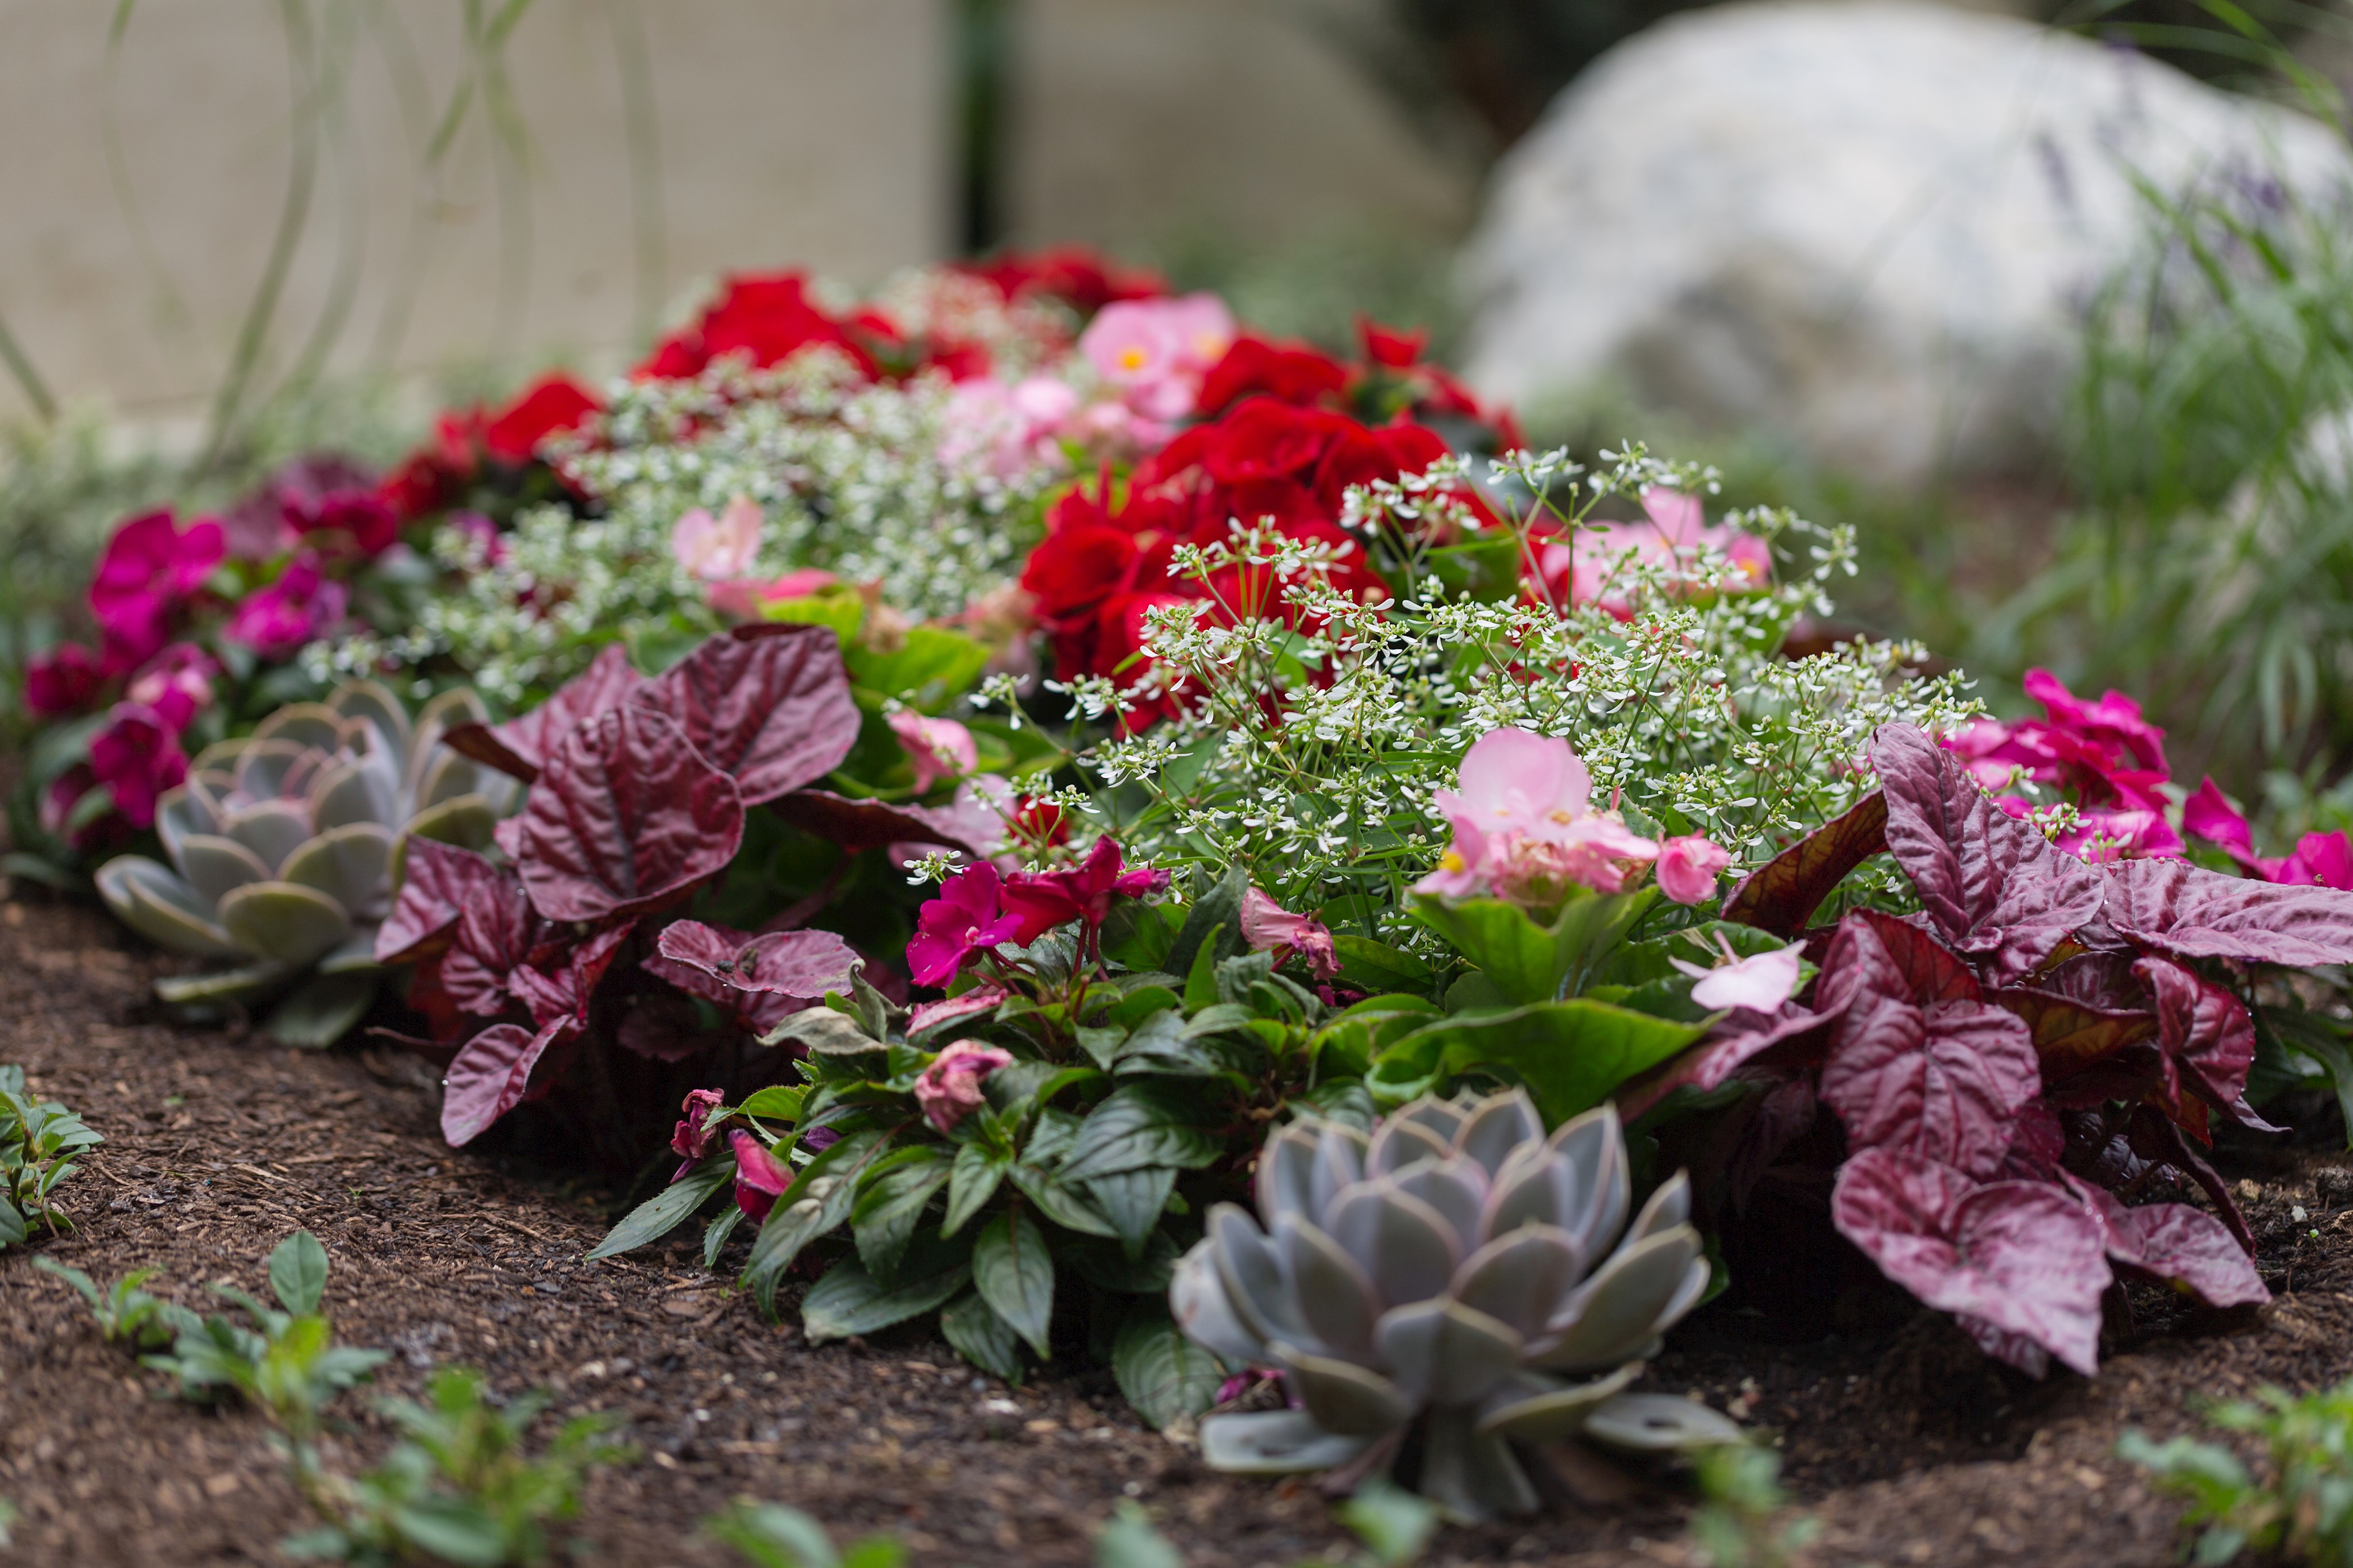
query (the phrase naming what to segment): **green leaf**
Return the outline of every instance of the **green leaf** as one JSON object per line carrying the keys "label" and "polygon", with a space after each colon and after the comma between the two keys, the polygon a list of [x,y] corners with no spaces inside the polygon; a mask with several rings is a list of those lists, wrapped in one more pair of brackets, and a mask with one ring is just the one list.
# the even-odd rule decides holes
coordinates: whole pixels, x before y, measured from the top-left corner
{"label": "green leaf", "polygon": [[1130,1258],[1141,1258],[1147,1239],[1155,1229],[1174,1186],[1176,1172],[1167,1167],[1153,1167],[1088,1179],[1083,1184],[1097,1207],[1109,1218]]}
{"label": "green leaf", "polygon": [[1202,1123],[1210,1117],[1193,1096],[1160,1081],[1124,1084],[1098,1105],[1081,1127],[1075,1142],[1060,1173],[1065,1182],[1153,1166],[1199,1168],[1212,1163],[1226,1152],[1223,1137]]}
{"label": "green leaf", "polygon": [[1341,966],[1340,979],[1373,993],[1429,994],[1437,980],[1429,964],[1414,954],[1371,939],[1349,933],[1335,933],[1334,946]]}
{"label": "green leaf", "polygon": [[907,628],[904,642],[887,655],[853,643],[844,646],[844,659],[851,682],[882,698],[900,700],[924,711],[934,712],[970,688],[990,658],[987,647],[967,635],[939,626],[917,626]]}
{"label": "green leaf", "polygon": [[1217,945],[1225,927],[1212,927],[1206,939],[1196,950],[1187,972],[1187,976],[1183,994],[1183,1006],[1189,1013],[1217,1005],[1221,1001],[1216,978]]}
{"label": "green leaf", "polygon": [[1214,961],[1239,948],[1240,911],[1250,885],[1245,868],[1237,864],[1215,883],[1200,890],[1187,912],[1185,921],[1164,957],[1153,966],[1175,974],[1192,974],[1199,953],[1206,948]]}
{"label": "green leaf", "polygon": [[706,1229],[703,1244],[703,1266],[706,1272],[713,1271],[724,1244],[744,1216],[744,1211],[739,1206],[730,1206],[710,1223]]}
{"label": "green leaf", "polygon": [[1116,1231],[1082,1196],[1055,1177],[1025,1162],[1016,1163],[1008,1173],[1017,1187],[1033,1203],[1046,1218],[1063,1228],[1092,1236],[1116,1239]]}
{"label": "green leaf", "polygon": [[952,1347],[972,1363],[1010,1384],[1020,1384],[1027,1370],[1020,1351],[1020,1338],[976,1292],[968,1292],[943,1310],[940,1321],[941,1331]]}
{"label": "green leaf", "polygon": [[844,1258],[808,1291],[802,1303],[804,1332],[812,1343],[879,1331],[936,1308],[961,1290],[971,1278],[970,1266],[960,1262],[937,1272],[907,1279],[887,1289],[877,1281],[858,1259]]}
{"label": "green leaf", "polygon": [[1141,1508],[1132,1501],[1123,1501],[1114,1521],[1101,1532],[1094,1542],[1095,1568],[1186,1568],[1184,1556],[1157,1531]]}
{"label": "green leaf", "polygon": [[263,1028],[277,1042],[300,1048],[322,1049],[337,1042],[364,1018],[375,999],[379,976],[374,970],[316,974],[299,986],[272,1010]]}
{"label": "green leaf", "polygon": [[1475,964],[1510,1005],[1560,1000],[1574,993],[1577,981],[1614,950],[1655,899],[1655,889],[1645,888],[1630,893],[1612,895],[1581,893],[1568,900],[1550,927],[1540,925],[1516,906],[1493,899],[1452,900],[1421,894],[1411,900],[1414,915]]}
{"label": "green leaf", "polygon": [[1148,1238],[1142,1257],[1131,1258],[1124,1249],[1094,1238],[1065,1241],[1058,1249],[1058,1259],[1088,1282],[1108,1291],[1134,1295],[1155,1295],[1166,1290],[1179,1255],[1176,1245],[1165,1231],[1155,1231]]}
{"label": "green leaf", "polygon": [[1444,1069],[1452,1075],[1493,1068],[1526,1085],[1548,1125],[1558,1124],[1598,1105],[1625,1081],[1688,1047],[1705,1032],[1705,1026],[1675,1023],[1587,998],[1442,1020],[1408,1036],[1384,1054],[1381,1066],[1395,1058],[1423,1062],[1431,1046],[1439,1047]]}
{"label": "green leaf", "polygon": [[658,1239],[690,1217],[711,1194],[733,1179],[736,1163],[731,1152],[715,1154],[630,1213],[586,1256],[587,1262],[612,1257]]}
{"label": "green leaf", "polygon": [[1162,1301],[1145,1297],[1133,1305],[1115,1339],[1113,1352],[1113,1373],[1124,1396],[1148,1424],[1157,1430],[1180,1415],[1198,1415],[1211,1408],[1227,1373],[1214,1354],[1180,1333]]}
{"label": "green leaf", "polygon": [[891,1133],[871,1128],[845,1134],[805,1166],[762,1226],[741,1278],[764,1310],[773,1312],[776,1286],[784,1272],[809,1243],[839,1227],[850,1215],[862,1172],[886,1151]]}
{"label": "green leaf", "polygon": [[1506,600],[1519,592],[1521,547],[1518,535],[1510,529],[1493,529],[1457,544],[1429,550],[1423,559],[1430,574],[1437,578],[1450,597],[1465,596],[1485,602]]}
{"label": "green leaf", "polygon": [[328,1270],[328,1260],[322,1244],[306,1229],[292,1233],[273,1250],[269,1261],[269,1278],[273,1293],[289,1312],[300,1315],[316,1313],[322,1297]]}
{"label": "green leaf", "polygon": [[974,1142],[959,1146],[950,1173],[946,1211],[940,1228],[942,1236],[953,1236],[980,1210],[995,1194],[1014,1161],[1009,1152]]}
{"label": "green leaf", "polygon": [[880,1162],[862,1183],[850,1215],[854,1237],[861,1259],[877,1279],[892,1279],[926,1206],[951,1177],[951,1159],[947,1152],[935,1144],[898,1151],[891,1159],[898,1163]]}
{"label": "green leaf", "polygon": [[1129,900],[1115,905],[1101,929],[1100,948],[1104,956],[1132,973],[1161,972],[1178,935],[1183,910],[1177,906]]}
{"label": "green leaf", "polygon": [[974,1247],[971,1276],[981,1297],[1043,1359],[1050,1355],[1048,1336],[1054,1290],[1054,1266],[1043,1231],[1017,1208],[1000,1215],[980,1232]]}
{"label": "green leaf", "polygon": [[757,1090],[744,1100],[739,1110],[744,1115],[765,1120],[791,1122],[798,1121],[807,1090],[805,1087],[770,1086]]}

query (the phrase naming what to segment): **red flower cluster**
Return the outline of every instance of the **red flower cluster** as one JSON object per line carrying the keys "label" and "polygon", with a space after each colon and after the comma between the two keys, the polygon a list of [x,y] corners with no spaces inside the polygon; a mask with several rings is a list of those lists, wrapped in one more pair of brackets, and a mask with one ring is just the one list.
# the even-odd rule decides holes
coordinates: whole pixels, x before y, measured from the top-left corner
{"label": "red flower cluster", "polygon": [[603,405],[590,390],[559,372],[540,379],[495,414],[480,406],[441,416],[433,439],[401,463],[383,482],[378,492],[402,522],[454,508],[464,500],[474,481],[491,467],[507,470],[521,469],[533,461],[539,445],[549,437],[575,430]]}
{"label": "red flower cluster", "polygon": [[702,374],[715,359],[731,354],[747,355],[754,367],[770,367],[803,349],[820,344],[838,348],[870,378],[881,376],[883,368],[876,352],[899,349],[902,337],[894,324],[876,310],[862,310],[847,317],[835,317],[808,297],[808,275],[798,269],[772,274],[746,274],[729,277],[723,294],[695,322],[663,341],[632,374],[641,379],[683,379]]}
{"label": "red flower cluster", "polygon": [[1006,253],[984,261],[958,264],[961,270],[994,284],[1008,301],[1035,296],[1059,300],[1083,316],[1090,316],[1113,301],[1156,298],[1170,292],[1166,279],[1155,271],[1121,267],[1086,247],[1064,246],[1032,253]]}

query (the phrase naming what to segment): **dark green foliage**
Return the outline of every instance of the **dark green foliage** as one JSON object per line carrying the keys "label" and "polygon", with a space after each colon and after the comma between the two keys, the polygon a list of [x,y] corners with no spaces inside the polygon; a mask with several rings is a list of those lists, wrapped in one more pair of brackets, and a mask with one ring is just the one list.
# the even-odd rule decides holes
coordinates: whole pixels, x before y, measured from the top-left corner
{"label": "dark green foliage", "polygon": [[103,1141],[61,1102],[37,1100],[29,1094],[22,1068],[0,1064],[0,1249],[28,1242],[37,1226],[53,1236],[73,1228],[70,1219],[51,1202],[55,1188],[77,1168],[72,1157]]}

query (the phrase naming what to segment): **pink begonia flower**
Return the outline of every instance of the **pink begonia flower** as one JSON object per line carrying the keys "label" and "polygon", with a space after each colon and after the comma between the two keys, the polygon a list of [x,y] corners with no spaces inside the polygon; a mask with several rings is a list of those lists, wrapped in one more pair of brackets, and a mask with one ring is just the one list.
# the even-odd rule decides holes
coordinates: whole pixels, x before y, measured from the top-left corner
{"label": "pink begonia flower", "polygon": [[1590,775],[1567,742],[1506,727],[1490,731],[1469,749],[1459,773],[1459,789],[1434,791],[1433,802],[1453,825],[1454,840],[1439,868],[1416,885],[1415,891],[1461,897],[1482,885],[1496,896],[1532,908],[1556,906],[1574,885],[1609,894],[1624,889],[1630,868],[1656,858],[1658,846],[1630,832],[1616,817],[1590,810]]}
{"label": "pink begonia flower", "polygon": [[333,627],[343,618],[349,597],[345,584],[324,577],[318,556],[306,552],[294,558],[276,582],[248,595],[237,606],[221,634],[224,639],[250,648],[265,658],[283,658]]}
{"label": "pink begonia flower", "polygon": [[58,717],[79,712],[90,704],[110,673],[100,656],[79,645],[66,644],[29,663],[23,691],[28,710],[45,717]]}
{"label": "pink begonia flower", "polygon": [[90,763],[96,783],[111,786],[115,810],[134,828],[153,826],[158,795],[185,781],[188,762],[178,742],[177,732],[152,706],[124,701],[112,710],[108,725],[90,741]]}
{"label": "pink begonia flower", "polygon": [[1438,868],[1414,884],[1414,891],[1452,898],[1474,897],[1482,885],[1487,856],[1486,841],[1474,821],[1465,816],[1451,818],[1451,841],[1440,858]]}
{"label": "pink begonia flower", "polygon": [[1106,383],[1119,389],[1125,405],[1155,421],[1175,421],[1192,413],[1203,376],[1225,353],[1237,334],[1233,318],[1223,302],[1213,294],[1198,293],[1176,299],[1116,301],[1098,312],[1080,339],[1078,348]]}
{"label": "pink begonia flower", "polygon": [[887,723],[907,756],[914,773],[914,787],[919,794],[927,792],[937,783],[964,778],[977,766],[977,747],[968,728],[954,720],[930,718],[903,708],[888,716]]}
{"label": "pink begonia flower", "polygon": [[1335,979],[1339,970],[1332,931],[1314,917],[1287,911],[1266,893],[1254,887],[1247,890],[1240,910],[1240,930],[1246,943],[1254,951],[1271,952],[1278,966],[1294,953],[1305,963],[1317,980]]}
{"label": "pink begonia flower", "polygon": [[185,731],[195,715],[211,705],[213,699],[212,678],[218,673],[218,665],[197,645],[182,642],[167,647],[130,681],[126,693],[130,701],[150,705],[175,732]]}
{"label": "pink begonia flower", "polygon": [[216,519],[200,519],[181,531],[168,510],[136,517],[121,524],[107,543],[89,591],[89,605],[103,635],[112,668],[124,670],[144,662],[164,645],[174,608],[196,591],[227,554],[226,532]]}
{"label": "pink begonia flower", "polygon": [[1679,904],[1696,905],[1711,898],[1715,893],[1717,875],[1732,863],[1731,854],[1699,834],[1664,839],[1659,847],[1653,871],[1659,887],[1667,898]]}
{"label": "pink begonia flower", "polygon": [[991,1074],[1011,1064],[1012,1055],[1001,1048],[967,1038],[949,1043],[918,1076],[913,1091],[925,1116],[939,1133],[946,1134],[983,1103],[982,1082]]}
{"label": "pink begonia flower", "polygon": [[1694,1003],[1711,1011],[1746,1007],[1766,1014],[1775,1012],[1794,994],[1800,982],[1803,942],[1745,959],[1736,959],[1720,935],[1717,940],[1727,962],[1711,969],[1671,956],[1668,962],[1677,970],[1698,980],[1691,994]]}
{"label": "pink begonia flower", "polygon": [[755,1135],[739,1129],[730,1135],[737,1162],[734,1193],[738,1207],[752,1220],[765,1220],[776,1200],[792,1185],[793,1174]]}
{"label": "pink begonia flower", "polygon": [[717,1130],[704,1127],[710,1113],[724,1102],[724,1095],[717,1089],[696,1089],[689,1093],[682,1103],[683,1118],[675,1126],[670,1146],[687,1163],[680,1167],[681,1176],[691,1165],[705,1156],[717,1137]]}
{"label": "pink begonia flower", "polygon": [[918,927],[906,950],[910,978],[917,984],[943,987],[951,982],[972,952],[987,951],[1013,939],[1021,923],[1018,916],[1000,910],[1000,876],[993,864],[982,860],[944,882],[939,895],[918,910]]}
{"label": "pink begonia flower", "polygon": [[1083,926],[1082,951],[1092,954],[1096,932],[1108,916],[1113,897],[1140,898],[1167,886],[1169,872],[1149,868],[1125,870],[1120,847],[1108,834],[1097,838],[1085,860],[1076,868],[1036,873],[1018,873],[1007,878],[1002,899],[1008,915],[1018,917],[1018,927],[1011,941],[1026,946],[1048,931],[1075,921]]}
{"label": "pink begonia flower", "polygon": [[1058,378],[1039,374],[1011,384],[987,375],[957,384],[943,412],[938,457],[944,465],[958,470],[975,470],[1008,482],[1038,469],[1058,472],[1069,466],[1062,444],[1081,409],[1079,391]]}
{"label": "pink begonia flower", "polygon": [[757,503],[741,494],[730,500],[715,520],[705,509],[694,508],[677,519],[671,536],[672,555],[682,568],[706,582],[730,581],[746,575],[756,558],[765,524],[765,514]]}

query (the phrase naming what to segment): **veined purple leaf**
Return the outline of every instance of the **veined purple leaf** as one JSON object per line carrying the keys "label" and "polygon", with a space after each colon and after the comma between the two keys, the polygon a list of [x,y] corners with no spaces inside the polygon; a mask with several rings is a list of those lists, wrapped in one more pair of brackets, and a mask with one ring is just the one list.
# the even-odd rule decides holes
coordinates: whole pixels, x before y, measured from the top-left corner
{"label": "veined purple leaf", "polygon": [[2048,1373],[2050,1354],[2042,1345],[2021,1334],[2007,1331],[1989,1321],[1964,1313],[1955,1315],[1955,1323],[1987,1356],[2004,1363],[2039,1380]]}
{"label": "veined purple leaf", "polygon": [[2120,934],[2145,946],[2184,958],[2216,958],[2300,967],[2353,963],[2353,894],[2322,887],[2273,884],[2210,871],[2178,860],[2126,860],[2105,868],[2108,921]]}
{"label": "veined purple leaf", "polygon": [[551,920],[596,921],[618,913],[648,911],[665,903],[727,867],[741,845],[744,811],[733,780],[697,753],[676,724],[659,712],[632,705],[608,710],[578,726],[555,748],[522,814],[521,874],[535,907]]}
{"label": "veined purple leaf", "polygon": [[764,623],[711,637],[681,663],[635,691],[629,700],[671,717],[708,762],[733,777],[746,806],[762,804],[822,777],[838,766],[859,738],[860,720],[833,630],[821,626]]}
{"label": "veined purple leaf", "polygon": [[576,1030],[578,1026],[568,1016],[557,1018],[534,1033],[512,1024],[494,1025],[473,1037],[459,1052],[445,1075],[441,1128],[448,1144],[460,1147],[479,1135],[524,1098],[532,1071],[550,1046]]}
{"label": "veined purple leaf", "polygon": [[1915,727],[1890,724],[1877,732],[1871,754],[1887,800],[1887,847],[1911,879],[1932,921],[1958,952],[1989,964],[2000,982],[2032,973],[2069,933],[2100,913],[2104,890],[2099,871],[2052,848],[2038,830],[1996,809],[1957,761]]}
{"label": "veined purple leaf", "polygon": [[887,805],[877,801],[854,799],[822,790],[805,788],[779,797],[771,804],[771,809],[793,826],[838,844],[846,851],[854,852],[898,842],[934,844],[977,856],[982,851],[964,837],[962,829],[950,826],[943,816],[920,806]]}
{"label": "veined purple leaf", "polygon": [[669,979],[673,965],[695,970],[727,989],[816,1000],[833,991],[849,990],[852,967],[861,961],[853,947],[834,932],[806,930],[770,932],[755,936],[692,921],[679,921],[663,929],[657,948],[665,965],[657,969],[649,960],[645,967]]}
{"label": "veined purple leaf", "polygon": [[2167,1056],[2213,1106],[2245,1124],[2267,1131],[2282,1131],[2263,1121],[2244,1100],[2245,1082],[2256,1051],[2253,1023],[2242,1001],[2227,989],[2209,983],[2186,966],[2154,956],[2136,963],[2132,973],[2155,994],[2158,1038]]}
{"label": "veined purple leaf", "polygon": [[1793,939],[1804,930],[1810,916],[1843,879],[1866,858],[1885,849],[1887,807],[1883,793],[1874,790],[1841,815],[1752,872],[1736,887],[1724,904],[1720,918]]}
{"label": "veined purple leaf", "polygon": [[2046,1079],[2058,1080],[2156,1035],[2158,1022],[2153,1013],[2100,1008],[2035,987],[2012,987],[1995,992],[1991,999],[2025,1021]]}
{"label": "veined purple leaf", "polygon": [[1627,1082],[1611,1096],[1622,1119],[1629,1121],[1644,1113],[1679,1088],[1690,1087],[1704,1091],[1716,1088],[1743,1066],[1769,1058],[1772,1066],[1810,1067],[1817,1064],[1830,1039],[1837,1019],[1788,1003],[1778,1016],[1736,1009],[1709,1037],[1647,1073]]}
{"label": "veined purple leaf", "polygon": [[1836,1227],[1894,1280],[1932,1308],[1978,1320],[2000,1333],[2021,1336],[2087,1376],[2096,1371],[2100,1296],[2111,1281],[2099,1224],[2081,1202],[2055,1186],[2037,1182],[2006,1181],[1979,1185],[1950,1167],[1886,1149],[1867,1149],[1851,1158],[1839,1173],[1831,1205]]}
{"label": "veined purple leaf", "polygon": [[440,973],[443,987],[458,1006],[479,1016],[494,1016],[503,1010],[512,994],[511,976],[529,962],[540,924],[523,884],[512,869],[500,867],[474,890],[456,925],[451,947],[443,959]]}
{"label": "veined purple leaf", "polygon": [[529,783],[534,783],[566,735],[580,723],[623,702],[645,682],[616,643],[604,648],[588,667],[532,710],[494,727],[470,721],[452,727],[442,739],[461,754]]}
{"label": "veined purple leaf", "polygon": [[1824,955],[1815,994],[1817,1010],[1828,1014],[1844,1014],[1859,1002],[1879,997],[1894,997],[1920,1005],[1939,1002],[1979,1000],[1980,986],[1965,963],[1921,927],[1880,911],[1852,912],[1839,923]]}
{"label": "veined purple leaf", "polygon": [[2266,1302],[2272,1299],[2248,1255],[2219,1219],[2187,1205],[2161,1204],[2130,1206],[2102,1188],[2070,1177],[2068,1183],[2101,1225],[2106,1254],[2112,1260],[2150,1279],[2175,1285],[2215,1308]]}
{"label": "veined purple leaf", "polygon": [[[2144,1011],[2149,1002],[2144,988],[2133,980],[2130,968],[2137,953],[2129,948],[2076,952],[2034,976],[2034,988],[2102,1011]],[[2077,940],[2084,939],[2079,931]]]}
{"label": "veined purple leaf", "polygon": [[480,890],[500,876],[492,862],[470,849],[414,837],[407,843],[403,883],[389,916],[379,929],[375,948],[376,962],[387,964],[412,961],[429,946],[438,944],[452,936],[463,912]]}
{"label": "veined purple leaf", "polygon": [[1844,1019],[1821,1073],[1820,1097],[1841,1118],[1853,1148],[1891,1148],[1950,1166],[1972,1177],[1988,1177],[1999,1169],[2012,1142],[2014,1114],[2040,1093],[2041,1082],[2030,1035],[2021,1020],[2000,1007],[1975,1002],[1936,1003],[1921,1008],[1895,996],[1859,1000]]}

